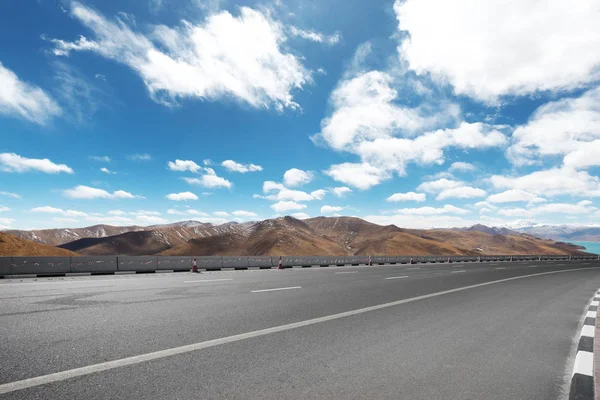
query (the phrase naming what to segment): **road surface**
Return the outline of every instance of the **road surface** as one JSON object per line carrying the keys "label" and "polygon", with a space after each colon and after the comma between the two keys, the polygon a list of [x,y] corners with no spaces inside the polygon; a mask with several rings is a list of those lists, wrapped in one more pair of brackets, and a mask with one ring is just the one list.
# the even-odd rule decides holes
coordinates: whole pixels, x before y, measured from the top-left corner
{"label": "road surface", "polygon": [[585,308],[600,285],[600,263],[593,261],[526,262],[397,265],[198,273],[186,273],[0,280],[0,399],[256,399],[563,399],[568,387],[575,349],[574,345]]}

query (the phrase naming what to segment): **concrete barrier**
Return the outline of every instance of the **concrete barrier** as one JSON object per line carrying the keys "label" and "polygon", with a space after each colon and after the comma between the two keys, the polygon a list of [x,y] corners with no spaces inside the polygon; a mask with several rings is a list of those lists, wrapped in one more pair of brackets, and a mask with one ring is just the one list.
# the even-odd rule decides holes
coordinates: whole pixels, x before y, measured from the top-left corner
{"label": "concrete barrier", "polygon": [[248,268],[248,257],[244,256],[224,256],[222,257],[221,258],[221,267],[224,268]]}
{"label": "concrete barrier", "polygon": [[11,274],[11,271],[12,257],[0,257],[0,276],[9,275]]}
{"label": "concrete barrier", "polygon": [[166,257],[162,256],[158,256],[156,269],[159,270],[187,271],[191,270],[193,257],[187,256],[170,256]]}
{"label": "concrete barrier", "polygon": [[118,271],[124,271],[147,272],[152,272],[156,271],[157,267],[157,256],[117,256],[118,262]]}
{"label": "concrete barrier", "polygon": [[118,269],[117,258],[113,256],[82,256],[78,257],[70,257],[70,268],[69,272],[74,273],[115,273]]}
{"label": "concrete barrier", "polygon": [[221,269],[222,265],[221,260],[221,256],[195,256],[191,257],[197,259],[198,268],[207,270],[214,269]]}
{"label": "concrete barrier", "polygon": [[70,257],[12,257],[11,270],[12,275],[26,274],[49,275],[62,275],[70,272]]}
{"label": "concrete barrier", "polygon": [[273,257],[267,256],[249,256],[248,259],[248,266],[251,267],[260,267],[264,268],[276,266],[273,263]]}

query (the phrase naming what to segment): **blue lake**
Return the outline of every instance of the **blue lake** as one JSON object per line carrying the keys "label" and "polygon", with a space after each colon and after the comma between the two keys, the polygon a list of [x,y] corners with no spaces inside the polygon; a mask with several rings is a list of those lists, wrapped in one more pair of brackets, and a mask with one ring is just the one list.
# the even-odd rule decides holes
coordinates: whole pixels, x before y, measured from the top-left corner
{"label": "blue lake", "polygon": [[600,242],[579,241],[570,241],[570,243],[586,247],[586,251],[592,253],[596,254],[600,254]]}

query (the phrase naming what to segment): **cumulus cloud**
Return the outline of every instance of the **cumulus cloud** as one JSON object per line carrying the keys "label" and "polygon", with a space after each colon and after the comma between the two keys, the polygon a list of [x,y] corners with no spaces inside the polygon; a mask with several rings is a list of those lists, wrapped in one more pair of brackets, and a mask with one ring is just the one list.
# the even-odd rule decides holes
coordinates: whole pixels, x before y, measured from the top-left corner
{"label": "cumulus cloud", "polygon": [[11,210],[9,207],[4,206],[0,206],[0,212],[7,212]]}
{"label": "cumulus cloud", "polygon": [[352,191],[353,190],[348,187],[345,186],[341,187],[337,187],[331,188],[331,192],[338,197],[343,197],[347,194],[351,193]]}
{"label": "cumulus cloud", "polygon": [[523,202],[528,202],[535,203],[544,202],[544,199],[536,195],[523,190],[517,189],[512,189],[499,193],[491,195],[487,198],[487,201],[493,203]]}
{"label": "cumulus cloud", "polygon": [[169,161],[167,165],[170,170],[173,171],[183,172],[187,171],[196,173],[204,168],[201,167],[193,161],[189,160],[182,160],[176,159],[175,162]]}
{"label": "cumulus cloud", "polygon": [[105,167],[103,167],[99,170],[102,172],[108,174],[116,174],[116,172],[112,171]]}
{"label": "cumulus cloud", "polygon": [[407,215],[429,215],[452,214],[466,214],[470,212],[468,210],[451,205],[445,205],[440,208],[430,207],[430,206],[415,208],[404,208],[395,210],[396,214]]}
{"label": "cumulus cloud", "polygon": [[228,212],[222,211],[215,211],[217,212],[213,212],[213,213],[215,216],[225,218],[230,216]]}
{"label": "cumulus cloud", "polygon": [[512,136],[512,143],[507,152],[508,159],[517,166],[537,164],[545,157],[563,157],[564,166],[581,169],[600,165],[600,159],[596,156],[600,150],[600,87],[588,91],[576,98],[566,98],[548,103],[541,106],[531,115],[527,123],[516,128]]}
{"label": "cumulus cloud", "polygon": [[451,172],[467,172],[472,171],[476,169],[474,165],[470,163],[466,162],[453,162],[449,168],[450,173]]}
{"label": "cumulus cloud", "polygon": [[191,215],[205,217],[209,217],[209,214],[202,212],[198,210],[192,209],[188,209],[187,211],[186,209],[186,214]]}
{"label": "cumulus cloud", "polygon": [[417,190],[426,192],[430,193],[434,193],[449,189],[455,188],[463,186],[463,182],[459,181],[444,178],[433,181],[424,182],[417,187]]}
{"label": "cumulus cloud", "polygon": [[439,193],[435,200],[442,200],[452,198],[464,199],[482,197],[486,195],[485,191],[481,189],[468,186],[462,186],[458,187],[446,189]]}
{"label": "cumulus cloud", "polygon": [[100,198],[105,199],[124,199],[143,198],[143,196],[135,195],[128,192],[122,190],[118,190],[111,193],[105,190],[97,188],[90,187],[82,185],[79,185],[71,189],[64,190],[63,194],[67,197],[75,199],[96,199]]}
{"label": "cumulus cloud", "polygon": [[280,201],[270,206],[275,212],[279,213],[294,210],[299,210],[304,209],[308,206],[292,201]]}
{"label": "cumulus cloud", "polygon": [[562,195],[566,195],[584,197],[600,197],[600,181],[598,177],[590,175],[587,171],[577,171],[576,169],[567,167],[556,167],[551,169],[536,171],[526,175],[518,176],[493,175],[488,181],[496,188],[501,189],[516,189],[542,196],[550,197]]}
{"label": "cumulus cloud", "polygon": [[230,188],[234,185],[230,181],[224,178],[217,176],[215,171],[211,168],[203,168],[205,174],[200,178],[183,178],[187,183],[195,185],[199,185],[203,186],[207,188]]}
{"label": "cumulus cloud", "polygon": [[112,210],[108,211],[109,216],[110,215],[121,216],[128,214],[124,211],[120,210]]}
{"label": "cumulus cloud", "polygon": [[386,201],[391,202],[411,201],[422,202],[426,200],[426,194],[422,193],[409,192],[405,193],[397,193],[393,194],[387,198],[386,197]]}
{"label": "cumulus cloud", "polygon": [[288,169],[284,174],[284,184],[289,187],[295,187],[303,185],[311,182],[314,176],[312,172],[308,171],[304,171],[296,168]]}
{"label": "cumulus cloud", "polygon": [[386,171],[373,166],[367,163],[343,163],[341,164],[332,165],[325,173],[336,181],[355,187],[361,190],[366,190],[374,186],[379,184],[383,181],[390,178],[390,175]]}
{"label": "cumulus cloud", "polygon": [[533,217],[542,214],[589,214],[597,210],[597,208],[592,206],[590,201],[585,200],[576,204],[562,203],[555,203],[547,204],[527,209],[523,208],[501,209],[497,213],[501,215],[513,217]]}
{"label": "cumulus cloud", "polygon": [[175,209],[168,209],[166,213],[170,215],[187,215],[183,212]]}
{"label": "cumulus cloud", "polygon": [[[331,95],[332,114],[321,121],[321,132],[312,137],[313,141],[337,151],[344,151],[360,156],[361,163],[354,164],[348,163],[332,166],[328,172],[334,179],[361,189],[367,189],[391,177],[394,172],[400,175],[405,175],[407,165],[411,163],[422,165],[440,165],[445,161],[444,150],[448,148],[469,149],[482,149],[507,145],[507,139],[502,131],[505,127],[490,125],[478,122],[470,123],[460,121],[460,108],[453,103],[424,104],[412,108],[397,104],[398,96],[393,76],[382,71],[368,71],[342,79]],[[348,177],[341,171],[347,171],[351,168],[356,170],[364,167],[369,168],[370,172]],[[443,125],[445,129],[434,129]]]}
{"label": "cumulus cloud", "polygon": [[179,201],[198,200],[198,198],[194,193],[188,192],[182,192],[180,193],[172,193],[165,196],[165,198],[170,199],[168,200]]}
{"label": "cumulus cloud", "polygon": [[521,0],[508,3],[502,0],[485,1],[471,0],[448,1],[444,0],[396,0],[394,7],[399,23],[399,30],[406,36],[399,47],[400,56],[414,72],[420,75],[429,74],[437,81],[451,83],[456,94],[463,94],[491,103],[496,103],[501,95],[523,95],[540,91],[558,91],[580,87],[599,78],[600,53],[596,50],[600,47],[600,11],[595,0],[580,0],[575,7],[569,0],[552,0],[541,2],[534,0]]}
{"label": "cumulus cloud", "polygon": [[7,229],[9,229],[11,224],[15,221],[14,219],[10,218],[0,218],[0,230]]}
{"label": "cumulus cloud", "polygon": [[331,214],[339,212],[343,210],[344,208],[345,207],[337,206],[325,205],[321,207],[320,212],[322,214]]}
{"label": "cumulus cloud", "polygon": [[298,190],[288,189],[285,185],[272,181],[265,181],[263,184],[263,192],[267,194],[266,196],[255,194],[253,198],[261,198],[273,201],[293,201],[297,202],[304,201],[322,200],[328,191],[320,189],[308,193],[303,191]]}
{"label": "cumulus cloud", "polygon": [[53,117],[61,115],[62,111],[59,105],[45,92],[40,88],[20,80],[14,72],[7,68],[0,62],[0,94],[0,114],[22,118],[41,125],[45,124]]}
{"label": "cumulus cloud", "polygon": [[164,224],[168,222],[168,220],[164,218],[150,215],[138,215],[135,220],[143,224],[153,225],[158,224]]}
{"label": "cumulus cloud", "polygon": [[311,217],[307,214],[303,212],[298,212],[300,213],[292,213],[291,216],[297,219],[307,219]]}
{"label": "cumulus cloud", "polygon": [[156,26],[147,34],[140,33],[127,19],[110,20],[96,11],[78,2],[72,2],[71,15],[92,32],[92,38],[73,42],[55,40],[54,55],[65,56],[74,51],[90,51],[128,66],[140,76],[154,101],[166,104],[172,104],[182,98],[199,98],[213,101],[228,98],[233,98],[257,108],[272,107],[279,110],[299,107],[293,100],[292,91],[299,89],[311,81],[310,72],[302,65],[300,57],[284,51],[286,36],[284,27],[269,14],[246,7],[240,7],[238,17],[226,11],[213,13],[203,23],[196,25],[185,20],[178,27]]}
{"label": "cumulus cloud", "polygon": [[262,166],[257,165],[253,164],[241,164],[236,162],[232,160],[224,160],[221,165],[231,172],[247,173],[248,172],[262,171],[263,170]]}
{"label": "cumulus cloud", "polygon": [[70,174],[74,172],[71,168],[64,164],[56,164],[47,158],[41,159],[26,158],[14,153],[0,153],[0,170],[6,172],[19,172],[17,173],[32,171],[38,171],[51,174],[62,173],[62,172]]}

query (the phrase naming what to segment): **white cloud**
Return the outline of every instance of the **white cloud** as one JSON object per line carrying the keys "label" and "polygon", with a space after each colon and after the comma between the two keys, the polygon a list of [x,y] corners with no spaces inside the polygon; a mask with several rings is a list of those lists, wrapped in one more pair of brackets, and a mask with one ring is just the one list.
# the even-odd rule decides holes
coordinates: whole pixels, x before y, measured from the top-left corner
{"label": "white cloud", "polygon": [[507,156],[512,163],[518,166],[538,163],[542,157],[563,157],[564,165],[575,168],[584,168],[600,165],[600,159],[596,156],[600,150],[600,87],[585,92],[579,98],[566,98],[548,103],[541,106],[531,115],[527,123],[516,128],[512,137],[512,144],[507,151]]}
{"label": "white cloud", "polygon": [[187,211],[186,209],[186,213],[190,215],[205,217],[209,217],[209,213],[208,215],[207,213],[192,209],[188,209]]}
{"label": "white cloud", "polygon": [[38,124],[44,124],[53,117],[60,115],[62,111],[58,104],[47,94],[40,88],[20,80],[18,76],[12,71],[3,66],[0,62],[0,94],[0,114],[23,118]]}
{"label": "white cloud", "polygon": [[498,208],[498,207],[486,201],[481,201],[474,204],[475,207],[483,208],[487,208],[493,210],[497,210]]}
{"label": "white cloud", "polygon": [[21,197],[21,196],[15,193],[3,191],[0,191],[0,195],[9,197],[17,199],[20,199]]}
{"label": "white cloud", "polygon": [[159,103],[171,104],[182,98],[199,98],[211,100],[234,98],[256,107],[293,108],[299,107],[293,100],[292,91],[301,88],[311,80],[310,72],[304,68],[299,57],[283,51],[286,35],[282,24],[272,19],[271,14],[240,6],[237,18],[225,10],[208,16],[199,26],[185,20],[176,28],[159,25],[146,35],[135,30],[128,21],[122,19],[112,22],[94,10],[74,1],[71,8],[71,15],[92,31],[94,37],[83,46],[80,41],[72,43],[56,40],[54,53],[58,55],[68,55],[70,51],[92,51],[126,65],[135,71],[143,80],[152,98]]}
{"label": "white cloud", "polygon": [[170,215],[187,215],[183,212],[178,210],[172,209],[168,209],[166,213]]}
{"label": "white cloud", "polygon": [[172,193],[165,196],[167,199],[175,201],[177,201],[198,200],[198,198],[194,193],[188,192],[183,192],[179,193]]}
{"label": "white cloud", "polygon": [[454,172],[458,171],[459,172],[466,172],[473,171],[477,168],[472,164],[467,162],[453,162],[449,168],[449,171]]}
{"label": "white cloud", "polygon": [[397,214],[406,215],[429,215],[452,214],[466,214],[470,212],[468,210],[451,205],[445,205],[440,208],[431,207],[429,206],[417,208],[406,208],[394,210]]}
{"label": "white cloud", "polygon": [[479,0],[396,0],[394,7],[399,23],[399,30],[409,33],[399,48],[401,58],[419,75],[430,73],[434,79],[452,84],[457,94],[463,94],[492,103],[504,95],[521,95],[548,90],[554,91],[577,88],[599,78],[600,53],[596,50],[600,47],[600,11],[595,0],[581,0],[575,6],[568,0],[550,0],[542,2],[534,0],[518,0],[508,4],[502,0],[487,1],[483,3]]}
{"label": "white cloud", "polygon": [[183,178],[187,183],[200,185],[209,188],[232,188],[232,183],[226,179],[218,176],[216,174],[211,168],[203,168],[207,173],[200,178]]}
{"label": "white cloud", "polygon": [[217,211],[212,213],[217,217],[221,217],[225,218],[230,216],[228,212],[222,211]]}
{"label": "white cloud", "polygon": [[322,200],[325,196],[327,193],[327,191],[323,189],[317,189],[317,190],[310,192],[310,194],[313,198],[315,200]]}
{"label": "white cloud", "polygon": [[390,175],[385,171],[366,163],[341,163],[343,164],[332,165],[325,173],[335,180],[342,183],[355,187],[362,190],[366,190],[380,183],[384,180],[389,179]]}
{"label": "white cloud", "polygon": [[471,198],[482,197],[486,195],[485,191],[481,189],[468,186],[462,186],[458,187],[446,189],[439,193],[435,200],[442,200],[452,198],[464,199]]}
{"label": "white cloud", "polygon": [[386,197],[386,201],[390,202],[411,201],[422,202],[426,200],[426,195],[423,193],[408,192],[406,193],[397,193],[393,194],[387,198]]}
{"label": "white cloud", "polygon": [[320,212],[322,214],[329,214],[336,213],[343,210],[344,208],[345,207],[337,206],[325,205],[321,207]]}
{"label": "white cloud", "polygon": [[591,206],[591,202],[587,201],[583,201],[576,204],[562,203],[553,203],[527,209],[522,208],[502,209],[498,210],[498,214],[513,217],[531,217],[543,214],[568,214],[572,215],[579,214],[589,214],[597,210],[597,208]]}
{"label": "white cloud", "polygon": [[296,168],[288,169],[284,174],[284,184],[289,187],[295,187],[303,185],[311,182],[314,176],[312,172],[308,171],[304,171]]}
{"label": "white cloud", "polygon": [[108,211],[108,214],[117,216],[121,216],[126,215],[126,212],[121,210],[112,210]]}
{"label": "white cloud", "polygon": [[154,211],[141,210],[137,210],[137,211],[130,212],[127,214],[137,216],[143,215],[156,216],[160,216],[161,214],[160,212]]}
{"label": "white cloud", "polygon": [[235,210],[237,211],[233,211],[232,213],[234,216],[243,217],[257,217],[257,214],[253,212],[242,210]]}
{"label": "white cloud", "polygon": [[107,156],[90,156],[89,158],[95,161],[109,163],[111,162],[111,158]]}
{"label": "white cloud", "polygon": [[524,176],[511,176],[495,175],[489,178],[489,182],[495,187],[501,189],[517,189],[529,192],[534,194],[549,197],[561,195],[596,197],[600,196],[600,181],[598,177],[591,175],[585,171],[578,171],[572,168],[564,167],[556,167],[551,169],[536,171]]}
{"label": "white cloud", "polygon": [[7,212],[11,210],[9,207],[4,206],[0,206],[0,212]]}
{"label": "white cloud", "polygon": [[294,210],[300,210],[305,208],[308,206],[292,201],[280,201],[270,206],[275,212],[279,213]]}
{"label": "white cloud", "polygon": [[212,165],[212,160],[208,159],[204,159],[203,162],[204,166],[208,166]]}
{"label": "white cloud", "polygon": [[23,157],[14,153],[0,153],[0,170],[7,172],[25,172],[33,170],[52,174],[64,172],[70,174],[74,172],[71,168],[64,164],[56,164],[47,158],[43,159],[36,159]]}
{"label": "white cloud", "polygon": [[451,215],[409,215],[396,214],[392,215],[372,215],[364,216],[363,219],[376,224],[385,225],[393,224],[399,227],[413,229],[445,228],[460,227],[469,227],[478,223],[486,223],[479,220],[466,219],[462,217]]}
{"label": "white cloud", "polygon": [[307,219],[311,217],[308,214],[301,212],[297,213],[295,213],[291,214],[291,216],[297,219]]}
{"label": "white cloud", "polygon": [[248,172],[262,171],[263,170],[262,166],[257,165],[253,164],[241,164],[236,162],[232,160],[224,160],[221,165],[231,172],[247,173]]}
{"label": "white cloud", "polygon": [[158,224],[164,224],[168,222],[168,220],[164,218],[155,216],[147,215],[138,215],[135,220],[143,224],[147,224],[151,225]]}
{"label": "white cloud", "polygon": [[272,181],[265,181],[263,184],[263,191],[264,193],[268,193],[272,191],[281,190],[287,189],[285,187],[285,186],[279,183]]}
{"label": "white cloud", "polygon": [[449,189],[456,188],[463,186],[463,182],[454,180],[451,180],[444,178],[435,181],[431,181],[425,182],[421,184],[417,187],[417,190],[422,191],[429,193],[434,193]]}
{"label": "white cloud", "polygon": [[488,202],[495,203],[520,202],[530,202],[534,203],[546,201],[544,199],[539,197],[536,195],[523,190],[517,189],[511,189],[500,193],[490,195],[487,199]]}
{"label": "white cloud", "polygon": [[176,159],[175,162],[169,161],[168,166],[171,171],[177,171],[182,172],[187,171],[191,172],[196,173],[202,169],[200,166],[193,161],[189,160],[182,160]]}
{"label": "white cloud", "polygon": [[105,190],[86,186],[82,185],[79,185],[74,188],[65,190],[64,189],[63,194],[67,197],[77,199],[94,199],[98,198],[111,199],[124,199],[143,198],[143,196],[138,196],[122,190],[118,190],[111,193]]}
{"label": "white cloud", "polygon": [[86,213],[74,210],[65,210],[48,206],[44,206],[42,207],[36,207],[31,209],[30,212],[39,213],[59,214],[68,217],[86,217],[89,215]]}
{"label": "white cloud", "polygon": [[[392,86],[396,84],[392,75],[379,71],[360,72],[357,76],[343,79],[329,97],[333,110],[331,116],[322,120],[320,133],[312,137],[313,141],[339,151],[349,152],[360,157],[361,165],[377,169],[378,173],[372,172],[365,183],[361,183],[357,178],[352,179],[366,189],[392,177],[393,172],[405,176],[407,165],[411,163],[422,165],[441,165],[445,161],[444,152],[445,148],[478,149],[503,146],[508,142],[501,131],[504,127],[478,123],[460,122],[460,107],[452,103],[424,104],[415,108],[410,108],[396,104],[398,93]],[[448,128],[434,130],[441,125]]]}
{"label": "white cloud", "polygon": [[353,190],[348,187],[343,186],[341,187],[335,187],[331,189],[331,192],[338,197],[343,197],[347,194],[351,193],[352,191]]}
{"label": "white cloud", "polygon": [[9,229],[11,224],[15,221],[14,219],[10,218],[0,218],[0,230],[7,229]]}
{"label": "white cloud", "polygon": [[150,154],[146,153],[137,153],[135,154],[129,155],[127,158],[132,161],[148,161],[152,160],[152,156]]}
{"label": "white cloud", "polygon": [[116,174],[116,172],[112,171],[105,167],[103,167],[99,170],[102,172],[108,174]]}
{"label": "white cloud", "polygon": [[327,35],[311,30],[303,30],[298,28],[294,26],[290,26],[289,29],[290,34],[295,37],[300,37],[304,39],[316,42],[330,45],[334,45],[338,43],[341,37],[341,35],[337,32],[331,35]]}

